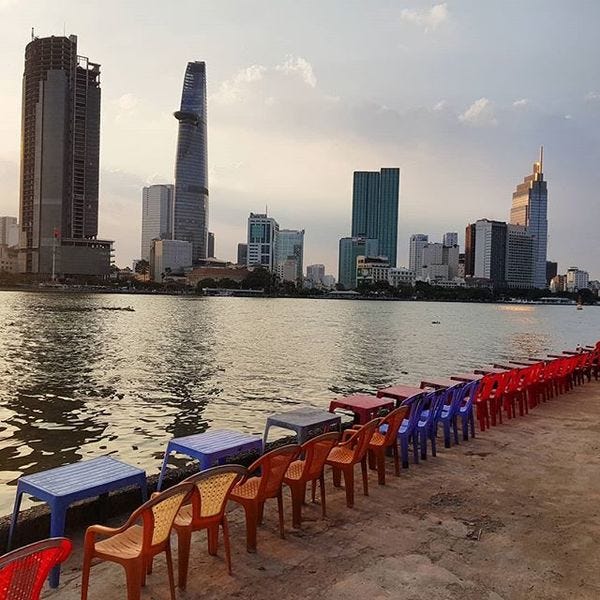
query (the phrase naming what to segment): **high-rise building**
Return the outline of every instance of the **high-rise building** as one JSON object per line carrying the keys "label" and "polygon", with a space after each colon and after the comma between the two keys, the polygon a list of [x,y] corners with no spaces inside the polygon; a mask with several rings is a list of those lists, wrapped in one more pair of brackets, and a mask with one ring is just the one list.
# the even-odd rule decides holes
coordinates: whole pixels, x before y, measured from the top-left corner
{"label": "high-rise building", "polygon": [[0,219],[0,245],[5,245],[9,247],[17,246],[19,242],[19,225],[16,217],[6,216],[2,216]]}
{"label": "high-rise building", "polygon": [[535,282],[535,240],[526,227],[509,223],[506,227],[506,250],[505,273],[505,281],[507,286],[520,289],[536,287]]}
{"label": "high-rise building", "polygon": [[397,239],[400,172],[399,168],[383,168],[378,172],[354,171],[353,190],[352,227],[351,237],[362,237],[368,239],[377,239],[379,244],[377,255],[388,257],[391,266],[396,266],[397,256]]}
{"label": "high-rise building", "polygon": [[279,226],[276,220],[266,214],[250,213],[248,220],[247,239],[247,267],[261,266],[273,272],[276,268],[276,258],[277,260],[276,248]]}
{"label": "high-rise building", "polygon": [[357,260],[358,256],[376,256],[378,248],[378,240],[361,237],[346,237],[340,239],[339,246],[339,255],[338,282],[346,289],[352,289],[356,287]]}
{"label": "high-rise building", "polygon": [[558,273],[558,262],[548,261],[546,263],[546,277],[547,287],[549,287],[551,281]]}
{"label": "high-rise building", "polygon": [[413,272],[418,279],[422,275],[423,259],[423,252],[424,248],[428,243],[428,236],[424,234],[414,234],[410,236],[409,255],[409,270]]}
{"label": "high-rise building", "polygon": [[247,257],[248,245],[245,243],[238,243],[237,248],[237,264],[247,266]]}
{"label": "high-rise building", "polygon": [[[278,273],[282,279],[287,280],[302,281],[303,273],[304,230],[300,230],[280,229],[277,234],[276,254],[276,258]],[[296,270],[295,277],[290,279],[291,268],[290,261],[294,261]],[[282,269],[287,264],[285,277]]]}
{"label": "high-rise building", "polygon": [[142,222],[141,251],[140,255],[142,259],[149,261],[152,244],[152,239],[172,239],[173,232],[172,227],[172,219],[174,186],[171,184],[157,184],[142,188]]}
{"label": "high-rise building", "polygon": [[192,244],[192,255],[194,264],[207,257],[208,249],[208,202],[209,198],[207,156],[207,108],[206,85],[206,67],[204,62],[188,62],[185,74],[180,109],[173,114],[179,123],[175,172],[174,219],[173,227],[174,239],[188,241]]}
{"label": "high-rise building", "polygon": [[215,256],[215,236],[213,232],[208,232],[208,239],[207,254],[209,258],[214,258]]}
{"label": "high-rise building", "polygon": [[473,277],[487,279],[497,285],[504,285],[506,273],[507,239],[507,223],[486,219],[480,219],[474,225],[474,236],[470,234],[475,240],[473,256]]}
{"label": "high-rise building", "polygon": [[516,191],[513,193],[510,220],[511,224],[525,226],[529,235],[533,237],[534,257],[534,288],[546,288],[547,232],[548,228],[547,215],[547,203],[548,199],[547,184],[543,177],[543,147],[540,153],[540,161],[533,164],[533,173],[524,178],[523,182],[517,185]]}
{"label": "high-rise building", "polygon": [[569,267],[566,274],[566,290],[570,292],[577,292],[588,287],[589,279],[589,274],[587,271],[581,270],[577,267]]}
{"label": "high-rise building", "polygon": [[191,269],[192,265],[192,246],[190,242],[179,240],[161,240],[153,239],[150,255],[150,266],[153,279],[160,282],[166,276],[170,274],[183,274],[184,269]]}
{"label": "high-rise building", "polygon": [[443,240],[442,242],[444,246],[457,246],[458,244],[458,233],[456,232],[448,232],[443,235]]}
{"label": "high-rise building", "polygon": [[465,247],[464,270],[464,277],[473,277],[475,269],[475,257],[476,235],[476,224],[475,223],[467,225],[465,232]]}
{"label": "high-rise building", "polygon": [[323,279],[325,276],[325,266],[322,264],[314,264],[312,265],[308,265],[306,269],[306,277],[312,282],[316,284],[323,283]]}
{"label": "high-rise building", "polygon": [[100,66],[77,54],[77,36],[35,38],[26,46],[23,82],[20,217],[21,228],[19,258],[19,270],[24,273],[47,274],[54,272],[67,275],[108,275],[110,268],[112,242],[98,240],[99,153],[100,143]]}

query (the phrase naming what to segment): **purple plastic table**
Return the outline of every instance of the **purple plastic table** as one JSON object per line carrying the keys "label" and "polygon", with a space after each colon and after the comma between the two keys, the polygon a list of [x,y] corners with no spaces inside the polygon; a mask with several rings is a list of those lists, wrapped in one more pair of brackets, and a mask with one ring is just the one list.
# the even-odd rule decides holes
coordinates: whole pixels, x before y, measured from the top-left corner
{"label": "purple plastic table", "polygon": [[[107,456],[90,459],[22,477],[18,480],[16,496],[8,539],[8,549],[10,549],[13,535],[17,522],[22,496],[26,493],[49,504],[51,514],[50,529],[50,537],[61,537],[64,533],[67,508],[74,502],[103,495],[116,490],[137,485],[141,490],[143,502],[147,497],[147,485],[145,471]],[[60,565],[52,570],[50,577],[50,586],[54,588],[58,586],[60,574]]]}
{"label": "purple plastic table", "polygon": [[267,419],[263,439],[263,446],[267,440],[269,429],[274,426],[292,430],[297,434],[298,442],[300,444],[315,436],[335,429],[339,430],[341,422],[341,417],[333,414],[324,410],[312,407],[302,407],[287,412],[270,415]]}
{"label": "purple plastic table", "polygon": [[170,454],[175,451],[199,460],[201,470],[209,468],[216,463],[221,463],[227,458],[245,451],[262,451],[262,441],[260,437],[229,430],[211,430],[207,432],[179,438],[174,438],[168,442],[167,449],[165,453],[157,487],[157,491],[161,489]]}

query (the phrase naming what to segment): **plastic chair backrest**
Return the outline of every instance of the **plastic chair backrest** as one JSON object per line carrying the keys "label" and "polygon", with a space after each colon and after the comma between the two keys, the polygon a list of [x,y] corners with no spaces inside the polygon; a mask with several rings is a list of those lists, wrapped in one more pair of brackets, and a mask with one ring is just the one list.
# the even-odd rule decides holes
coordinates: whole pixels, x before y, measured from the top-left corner
{"label": "plastic chair backrest", "polygon": [[381,418],[376,418],[361,426],[352,437],[352,438],[342,444],[353,445],[354,454],[353,459],[354,463],[360,462],[364,457],[368,450],[369,444],[374,433],[377,429],[381,421]]}
{"label": "plastic chair backrest", "polygon": [[225,510],[230,492],[233,487],[247,472],[246,468],[240,465],[227,465],[211,468],[189,477],[184,481],[195,485],[192,493],[193,521],[197,525],[201,520],[222,517]]}
{"label": "plastic chair backrest", "polygon": [[470,382],[464,386],[462,395],[461,402],[460,410],[469,410],[477,396],[479,388],[481,384],[481,380],[477,380]]}
{"label": "plastic chair backrest", "polygon": [[52,568],[64,561],[70,554],[72,547],[70,540],[61,537],[44,540],[34,543],[8,553],[0,558],[0,600],[38,600],[43,586]]}
{"label": "plastic chair backrest", "polygon": [[404,400],[400,407],[408,406],[410,409],[407,426],[404,432],[405,435],[411,435],[413,432],[419,420],[423,403],[427,394],[423,393]]}
{"label": "plastic chair backrest", "polygon": [[282,484],[286,472],[289,465],[298,454],[300,450],[300,446],[296,444],[291,444],[280,447],[265,454],[252,464],[248,469],[248,474],[260,469],[261,473],[261,478],[257,494],[257,498],[266,498],[276,495]]}
{"label": "plastic chair backrest", "polygon": [[[463,402],[468,387],[468,383],[460,383],[447,389],[447,393],[448,392],[444,401],[444,404],[449,405],[449,409],[448,413],[450,418],[457,414]],[[450,402],[447,402],[449,398]]]}
{"label": "plastic chair backrest", "polygon": [[381,426],[387,426],[387,432],[386,430],[383,446],[387,447],[393,444],[398,434],[398,431],[404,420],[409,416],[410,407],[405,405],[391,411],[391,412],[382,419]]}
{"label": "plastic chair backrest", "polygon": [[302,478],[308,481],[312,481],[320,476],[323,470],[327,458],[331,449],[335,446],[339,439],[339,432],[326,433],[311,439],[304,443],[301,447],[301,451],[304,458],[304,469],[302,474]]}
{"label": "plastic chair backrest", "polygon": [[174,520],[183,502],[194,487],[193,483],[182,482],[152,498],[133,512],[125,526],[132,526],[141,519],[143,528],[141,553],[145,554],[154,546],[164,543],[170,535]]}

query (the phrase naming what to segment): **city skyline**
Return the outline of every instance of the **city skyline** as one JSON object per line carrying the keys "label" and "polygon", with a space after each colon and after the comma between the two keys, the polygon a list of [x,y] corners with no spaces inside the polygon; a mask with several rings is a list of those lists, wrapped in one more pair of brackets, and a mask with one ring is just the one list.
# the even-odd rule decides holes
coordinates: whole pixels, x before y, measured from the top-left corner
{"label": "city skyline", "polygon": [[[58,2],[51,9],[36,1],[1,7],[8,51],[2,68],[0,167],[0,214],[18,215],[18,156],[21,55],[33,23],[39,36],[62,33],[66,14],[67,28],[83,39],[85,52],[103,65],[102,156],[100,183],[100,237],[115,239],[117,264],[124,265],[139,254],[139,192],[147,184],[172,181],[177,132],[171,112],[178,101],[182,66],[191,60],[205,60],[212,74],[208,86],[211,138],[209,149],[212,208],[210,228],[216,233],[218,257],[235,260],[236,243],[243,238],[247,211],[265,204],[288,226],[306,228],[306,263],[326,263],[328,273],[336,270],[337,240],[350,230],[347,205],[350,192],[349,174],[357,168],[375,169],[382,164],[398,164],[403,172],[398,264],[407,264],[407,239],[413,231],[427,231],[436,240],[447,230],[460,230],[477,215],[504,221],[510,194],[540,142],[547,146],[546,169],[552,183],[548,257],[559,262],[562,272],[569,264],[580,264],[597,277],[600,265],[592,250],[600,209],[590,200],[598,184],[593,166],[598,160],[598,121],[600,117],[600,87],[591,24],[597,20],[600,9],[588,5],[572,11],[557,3],[545,3],[543,12],[509,3],[504,9],[447,3],[437,22],[430,22],[431,4],[416,2],[397,7],[381,2],[345,11],[346,21],[333,25],[334,8],[314,7],[323,25],[338,31],[335,44],[316,44],[303,11],[284,1],[273,11],[259,1],[252,11],[207,4],[206,17],[218,26],[196,35],[154,3],[130,3],[116,19],[101,3],[72,10],[74,3]],[[291,35],[288,44],[276,38],[261,44],[240,31],[248,18],[255,31],[268,31],[274,17],[290,16],[301,35]],[[368,45],[357,64],[343,66],[354,31],[366,17],[374,24],[367,38],[381,43],[377,53]],[[557,53],[550,42],[559,22],[561,33],[578,30],[572,46]],[[161,25],[162,44],[139,57],[136,44]],[[509,57],[495,41],[502,39],[509,28],[516,35]],[[518,35],[533,12],[539,25],[526,36]],[[389,84],[388,67],[402,73],[401,84]],[[477,35],[491,20],[495,23],[484,40]],[[386,54],[386,69],[378,68],[376,55]],[[581,72],[568,66],[581,63],[577,56],[586,56]],[[533,74],[527,65],[544,55]],[[571,236],[576,229],[580,243],[573,247]],[[150,73],[161,72],[159,87]],[[110,30],[114,44],[107,44],[105,32]],[[308,193],[303,182],[314,181]]]}

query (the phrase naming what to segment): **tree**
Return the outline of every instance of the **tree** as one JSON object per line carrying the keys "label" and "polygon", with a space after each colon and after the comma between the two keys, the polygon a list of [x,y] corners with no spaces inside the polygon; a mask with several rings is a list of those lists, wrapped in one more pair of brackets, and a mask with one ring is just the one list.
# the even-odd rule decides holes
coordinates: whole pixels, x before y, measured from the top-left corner
{"label": "tree", "polygon": [[276,293],[279,287],[279,278],[264,267],[255,267],[244,279],[241,284],[241,289],[263,289],[265,293],[270,295]]}
{"label": "tree", "polygon": [[136,273],[145,277],[149,275],[150,271],[150,265],[148,261],[144,259],[138,260],[135,266],[135,271]]}

